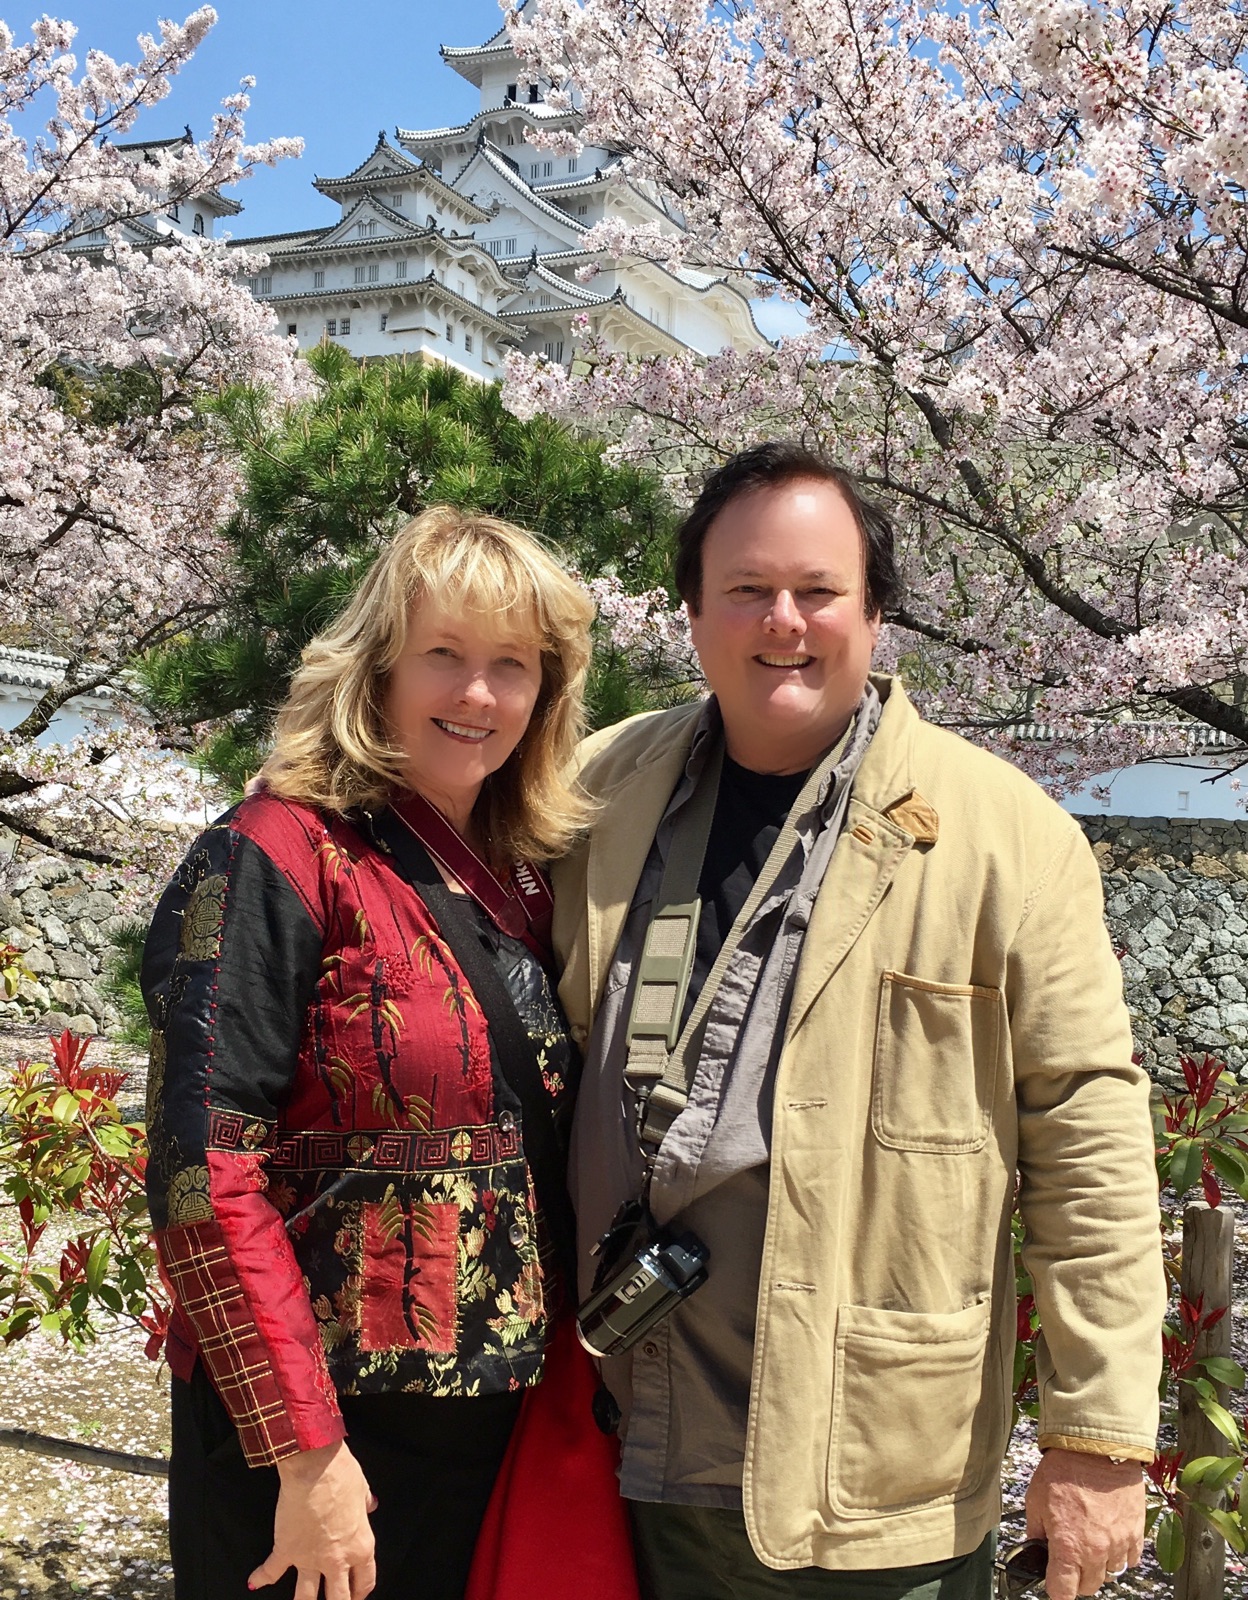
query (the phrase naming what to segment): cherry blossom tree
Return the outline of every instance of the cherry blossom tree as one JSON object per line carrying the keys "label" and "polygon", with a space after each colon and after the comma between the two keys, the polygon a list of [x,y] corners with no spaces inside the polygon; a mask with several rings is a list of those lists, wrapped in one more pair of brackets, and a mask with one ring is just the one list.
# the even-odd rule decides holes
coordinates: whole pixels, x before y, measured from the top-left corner
{"label": "cherry blossom tree", "polygon": [[[136,859],[168,837],[161,818],[187,807],[188,780],[138,711],[122,712],[128,669],[148,652],[213,615],[229,579],[226,549],[214,532],[234,507],[238,473],[209,403],[230,386],[246,380],[278,403],[304,390],[291,341],[276,335],[270,311],[250,296],[243,277],[263,264],[215,241],[129,227],[301,150],[297,139],[247,144],[243,125],[251,79],[223,102],[207,140],[137,153],[116,147],[143,111],[159,103],[216,18],[208,6],[139,40],[139,59],[124,66],[93,50],[78,69],[72,24],[43,17],[23,45],[0,23],[0,473],[0,641],[64,657],[67,670],[17,726],[0,736],[0,824],[94,861]],[[65,743],[47,741],[53,718],[74,696],[117,691],[119,711],[108,727]],[[49,110],[45,129],[33,138],[21,126]]]}
{"label": "cherry blossom tree", "polygon": [[[624,176],[665,193],[685,217],[688,231],[609,219],[590,232],[588,248],[734,271],[803,312],[802,332],[770,351],[630,361],[586,341],[570,373],[541,360],[512,358],[507,397],[523,415],[540,409],[612,426],[619,456],[655,460],[686,489],[695,470],[763,436],[798,435],[847,461],[898,514],[909,590],[884,638],[928,714],[1067,781],[1137,758],[1195,749],[1213,730],[1233,760],[1248,760],[1248,12],[1239,0],[990,0],[973,7],[936,0],[543,0],[522,10],[502,0],[514,41],[554,105],[582,108],[584,143],[627,151]],[[1019,722],[1047,724],[1052,744],[1016,743]],[[572,134],[546,134],[551,148],[576,149]]]}

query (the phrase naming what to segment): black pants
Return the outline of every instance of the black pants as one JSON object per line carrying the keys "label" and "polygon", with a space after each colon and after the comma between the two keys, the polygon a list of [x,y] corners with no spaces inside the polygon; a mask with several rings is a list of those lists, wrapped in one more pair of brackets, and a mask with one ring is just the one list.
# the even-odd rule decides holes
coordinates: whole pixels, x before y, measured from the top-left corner
{"label": "black pants", "polygon": [[[461,1600],[479,1527],[521,1403],[520,1393],[464,1399],[437,1399],[409,1393],[341,1400],[350,1446],[380,1504],[371,1519],[376,1541],[377,1583],[372,1600]],[[279,1479],[275,1468],[248,1468],[234,1428],[201,1365],[188,1383],[172,1379],[172,1446],[169,1487],[170,1540],[177,1600],[248,1600],[247,1577],[271,1552]],[[296,1576],[293,1569],[277,1583],[256,1593],[260,1600],[291,1600]]]}
{"label": "black pants", "polygon": [[808,1568],[779,1571],[765,1567],[752,1552],[741,1511],[630,1501],[635,1538],[639,1580],[643,1600],[991,1600],[995,1538],[991,1533],[970,1555],[918,1566],[900,1566],[874,1570],[842,1571]]}

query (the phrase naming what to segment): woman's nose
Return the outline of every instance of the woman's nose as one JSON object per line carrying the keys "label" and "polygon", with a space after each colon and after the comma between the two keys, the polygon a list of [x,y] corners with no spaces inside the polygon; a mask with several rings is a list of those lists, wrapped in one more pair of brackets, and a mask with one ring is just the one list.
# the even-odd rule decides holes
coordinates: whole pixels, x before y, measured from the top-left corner
{"label": "woman's nose", "polygon": [[496,700],[487,673],[479,672],[470,672],[460,684],[460,698],[464,704],[482,707],[492,706]]}

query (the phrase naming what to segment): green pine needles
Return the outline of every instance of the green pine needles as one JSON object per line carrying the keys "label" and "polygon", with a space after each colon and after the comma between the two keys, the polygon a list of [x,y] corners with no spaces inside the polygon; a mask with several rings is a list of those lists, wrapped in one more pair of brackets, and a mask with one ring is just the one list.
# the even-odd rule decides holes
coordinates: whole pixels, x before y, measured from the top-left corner
{"label": "green pine needles", "polygon": [[[245,480],[239,511],[221,532],[230,556],[221,604],[210,623],[147,658],[141,671],[147,696],[162,722],[198,744],[205,767],[235,792],[264,759],[275,713],[304,644],[344,605],[388,534],[427,505],[447,503],[505,517],[546,537],[586,576],[613,574],[629,592],[667,586],[675,512],[657,477],[604,461],[605,443],[544,417],[523,421],[503,408],[499,384],[483,386],[446,367],[397,358],[361,365],[339,346],[322,345],[307,357],[319,384],[315,397],[274,419],[263,395],[243,387],[226,391],[212,407],[238,452]],[[653,690],[603,635],[591,686],[593,721],[606,722],[654,703]]]}

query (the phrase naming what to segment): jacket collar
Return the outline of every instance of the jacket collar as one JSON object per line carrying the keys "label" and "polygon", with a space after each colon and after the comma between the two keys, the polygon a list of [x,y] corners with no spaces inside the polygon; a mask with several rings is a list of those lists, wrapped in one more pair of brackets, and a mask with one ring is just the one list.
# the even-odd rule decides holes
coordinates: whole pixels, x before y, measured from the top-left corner
{"label": "jacket collar", "polygon": [[[889,818],[922,843],[933,843],[938,835],[939,820],[933,805],[918,791],[913,778],[915,736],[922,722],[899,679],[890,675],[872,673],[870,679],[881,699],[881,719],[854,780],[854,797],[860,803]],[[701,742],[721,724],[714,702],[703,702],[684,708],[669,720],[663,736],[650,742],[636,758],[635,769],[639,772],[660,764],[663,774],[670,775],[669,794]]]}

